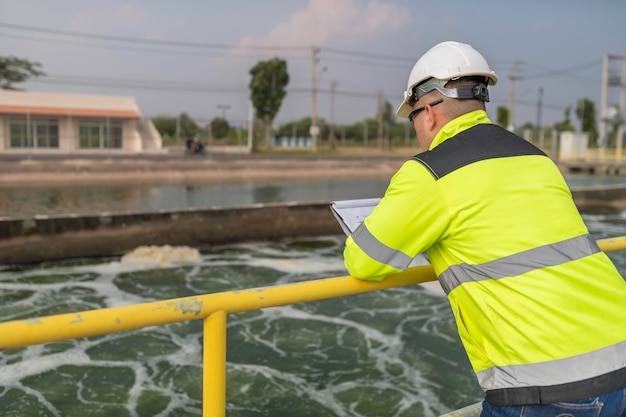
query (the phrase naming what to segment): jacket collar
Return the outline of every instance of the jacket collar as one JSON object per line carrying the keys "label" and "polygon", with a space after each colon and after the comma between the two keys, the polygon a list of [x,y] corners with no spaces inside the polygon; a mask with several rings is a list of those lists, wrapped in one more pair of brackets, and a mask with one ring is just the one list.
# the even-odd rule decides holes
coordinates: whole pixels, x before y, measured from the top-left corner
{"label": "jacket collar", "polygon": [[470,128],[478,124],[492,123],[484,110],[476,110],[458,117],[450,121],[443,126],[437,134],[429,146],[429,150],[431,150],[449,138],[454,136],[461,132]]}

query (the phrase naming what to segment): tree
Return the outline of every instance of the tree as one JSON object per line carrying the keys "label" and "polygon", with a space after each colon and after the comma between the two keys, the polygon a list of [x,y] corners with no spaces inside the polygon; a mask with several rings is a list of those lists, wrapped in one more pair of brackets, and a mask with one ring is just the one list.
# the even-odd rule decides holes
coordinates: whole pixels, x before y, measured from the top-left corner
{"label": "tree", "polygon": [[0,57],[0,89],[13,90],[15,89],[12,84],[26,81],[30,78],[44,75],[46,74],[38,69],[42,65],[37,62],[32,62],[25,59],[19,58],[12,56]]}
{"label": "tree", "polygon": [[158,116],[153,118],[152,121],[156,128],[163,137],[176,138],[182,138],[199,134],[200,130],[199,126],[185,113],[181,113],[178,117],[164,116]]}
{"label": "tree", "polygon": [[386,99],[383,105],[383,122],[389,125],[395,125],[397,120],[395,110],[392,104],[387,100]]}
{"label": "tree", "polygon": [[589,133],[591,142],[595,142],[597,135],[596,111],[594,102],[587,98],[583,98],[577,102],[576,110],[575,112],[577,117],[581,123],[581,131]]}
{"label": "tree", "polygon": [[498,106],[496,110],[497,114],[496,123],[501,126],[506,128],[508,127],[509,111],[508,107],[504,106]]}
{"label": "tree", "polygon": [[[311,117],[306,117],[299,120],[293,121],[278,127],[277,134],[281,136],[307,136],[311,125]],[[322,121],[319,118],[318,121]]]}
{"label": "tree", "polygon": [[267,61],[260,61],[250,70],[251,80],[249,85],[251,101],[255,109],[257,118],[261,119],[265,122],[266,130],[266,143],[269,142],[270,131],[272,123],[276,116],[286,95],[286,87],[289,81],[289,75],[287,71],[287,61],[277,58]]}
{"label": "tree", "polygon": [[176,136],[177,130],[177,122],[175,117],[163,116],[158,116],[153,118],[152,117],[152,122],[159,133],[162,137],[173,138]]}
{"label": "tree", "polygon": [[554,127],[557,131],[561,132],[566,131],[573,131],[576,129],[572,126],[571,121],[570,114],[572,109],[571,106],[567,106],[564,112],[565,119],[562,121],[554,123]]}
{"label": "tree", "polygon": [[227,137],[229,133],[229,125],[226,119],[222,118],[214,118],[211,122],[211,127],[212,133],[214,138],[218,139]]}
{"label": "tree", "polygon": [[179,122],[180,135],[183,137],[198,136],[201,130],[195,121],[186,113],[181,113],[178,118]]}

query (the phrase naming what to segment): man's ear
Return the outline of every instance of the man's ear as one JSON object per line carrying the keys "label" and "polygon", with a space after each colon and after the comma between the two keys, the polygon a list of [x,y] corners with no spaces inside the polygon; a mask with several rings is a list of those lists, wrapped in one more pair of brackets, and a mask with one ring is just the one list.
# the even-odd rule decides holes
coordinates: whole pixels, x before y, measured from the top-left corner
{"label": "man's ear", "polygon": [[437,124],[441,117],[437,112],[432,106],[426,106],[424,110],[423,121],[425,127],[428,131],[432,131],[436,128]]}

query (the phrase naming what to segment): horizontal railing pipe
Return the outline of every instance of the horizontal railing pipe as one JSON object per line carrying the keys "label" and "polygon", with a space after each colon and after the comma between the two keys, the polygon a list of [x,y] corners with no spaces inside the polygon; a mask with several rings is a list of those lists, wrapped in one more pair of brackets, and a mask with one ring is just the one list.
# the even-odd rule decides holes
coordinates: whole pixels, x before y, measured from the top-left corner
{"label": "horizontal railing pipe", "polygon": [[[433,281],[437,279],[431,264],[409,268],[405,271],[378,282],[364,281],[345,276],[274,286],[231,291],[172,299],[126,306],[64,314],[0,323],[0,350],[78,338],[94,336],[197,319],[204,319],[216,311],[223,311],[228,314],[357,294]],[[613,251],[626,249],[626,236],[597,240],[602,251]]]}
{"label": "horizontal railing pipe", "polygon": [[344,296],[421,283],[436,280],[436,276],[430,264],[411,268],[388,279],[378,282],[361,281],[348,276],[308,281],[281,285],[215,293],[119,307],[94,310],[0,323],[0,350],[58,341],[100,335],[152,326],[205,318],[217,311],[236,313],[291,304]]}
{"label": "horizontal railing pipe", "polygon": [[626,249],[626,236],[617,236],[619,237],[614,237],[597,240],[598,245],[602,251],[607,252],[617,251]]}

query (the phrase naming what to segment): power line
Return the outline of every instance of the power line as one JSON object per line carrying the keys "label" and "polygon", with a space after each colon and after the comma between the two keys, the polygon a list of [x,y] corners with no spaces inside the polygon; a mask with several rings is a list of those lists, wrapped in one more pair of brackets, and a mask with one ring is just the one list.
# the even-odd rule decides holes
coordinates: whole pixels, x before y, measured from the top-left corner
{"label": "power line", "polygon": [[[250,50],[256,51],[263,50],[274,50],[307,52],[310,50],[310,46],[283,46],[279,45],[267,46],[269,45],[251,46],[181,41],[159,40],[111,35],[106,35],[84,32],[61,30],[0,22],[0,27],[40,33],[44,33],[71,37],[86,38],[117,42],[151,45],[161,45],[191,48],[231,50],[231,49]],[[406,62],[413,62],[414,58],[386,55],[324,47],[319,49],[330,54],[336,54],[361,58],[389,61]],[[37,41],[52,43],[67,43],[67,41],[47,39]],[[81,46],[93,47],[93,44],[83,45],[78,44]]]}
{"label": "power line", "polygon": [[[55,39],[43,39],[29,38],[25,36],[11,35],[0,33],[0,37],[6,38],[19,39],[34,42],[53,44],[57,44],[73,46],[91,48],[136,52],[162,54],[171,55],[194,56],[217,56],[225,58],[232,58],[236,59],[247,58],[255,58],[260,59],[265,57],[264,55],[247,53],[233,54],[228,52],[206,51],[192,51],[169,49],[164,49],[146,48],[118,45],[112,45],[92,43]],[[291,59],[308,59],[308,55],[286,55]]]}
{"label": "power line", "polygon": [[257,50],[261,49],[266,50],[308,50],[308,47],[296,46],[292,47],[288,46],[250,46],[210,43],[182,41],[159,40],[111,35],[106,35],[84,32],[73,31],[52,29],[0,22],[0,27],[4,27],[13,29],[75,37],[88,38],[120,42],[159,45],[163,45],[184,47],[208,49],[246,49]]}
{"label": "power line", "polygon": [[529,64],[544,71],[542,72],[530,75],[523,78],[530,79],[548,78],[557,77],[564,77],[586,82],[599,84],[601,82],[599,79],[595,79],[573,75],[572,73],[579,70],[594,67],[601,67],[601,59],[597,59],[592,61],[574,66],[569,68],[554,70],[533,63]]}
{"label": "power line", "polygon": [[[249,46],[199,42],[158,40],[53,29],[0,22],[0,27],[12,30],[27,31],[44,35],[31,38],[0,34],[0,36],[38,42],[53,43],[90,48],[105,48],[123,51],[196,56],[217,55],[234,58],[251,57],[250,53],[271,50],[303,55],[294,58],[306,59],[311,46]],[[95,78],[57,75],[41,79],[31,79],[30,82],[71,85],[81,85],[99,87],[190,92],[209,92],[242,93],[247,92],[246,88],[203,83],[183,82],[156,80],[152,81],[131,79]],[[333,48],[321,47],[325,59],[333,63],[341,63],[374,66],[385,66],[397,63],[413,63],[415,58]],[[530,79],[562,77],[597,84],[598,80],[574,75],[576,71],[598,65],[598,59],[594,61],[559,70],[550,69],[536,65],[530,65],[541,70],[535,74],[523,78]],[[370,99],[377,97],[376,92],[340,90],[334,92],[340,96]],[[311,88],[292,87],[286,90],[291,94],[311,94]],[[109,44],[83,41],[83,39],[90,39],[115,43]],[[45,35],[65,36],[73,39],[55,39]],[[239,55],[229,54],[228,50],[239,50]],[[330,95],[330,90],[317,90],[321,93]],[[547,108],[562,108],[562,106],[546,105]],[[526,105],[523,101],[514,100],[518,104]],[[388,97],[395,97],[396,93],[384,95]],[[492,65],[502,64],[493,61]]]}
{"label": "power line", "polygon": [[381,62],[377,62],[369,60],[365,58],[357,59],[345,59],[333,57],[330,58],[326,57],[323,60],[324,63],[329,63],[336,64],[334,63],[353,65],[364,65],[365,62],[368,67],[378,66],[379,67],[391,67],[399,70],[403,72],[407,72],[407,68],[399,66],[396,62],[390,62],[387,60]]}
{"label": "power line", "polygon": [[[170,80],[154,80],[130,78],[119,78],[97,77],[92,77],[79,75],[59,74],[51,74],[46,78],[51,78],[70,82],[77,81],[89,81],[102,82],[123,83],[127,83],[132,85],[143,84],[152,86],[154,85],[183,86],[197,87],[202,86],[207,87],[224,86],[224,82],[218,82],[213,84],[200,82],[185,82]],[[238,83],[233,85],[239,86],[241,84]]]}
{"label": "power line", "polygon": [[[263,50],[274,50],[308,52],[311,47],[305,46],[282,46],[278,45],[270,46],[251,46],[183,41],[159,40],[111,35],[105,35],[85,32],[62,30],[0,22],[1,27],[26,31],[82,38],[98,39],[108,41],[149,45],[161,45],[191,48],[231,50],[235,49],[256,51]],[[54,43],[93,48],[100,48],[126,50],[136,52],[142,52],[185,55],[194,55],[192,51],[148,49],[124,47],[120,45],[106,45],[65,41],[57,39],[31,39],[10,35],[0,34],[0,36],[9,37],[39,42]],[[407,63],[414,62],[415,57],[406,57],[347,50],[336,48],[324,47],[319,49],[331,55],[340,55],[369,60],[381,60],[386,62],[377,65],[389,65],[389,61]],[[531,78],[536,79],[540,78],[565,77],[589,83],[599,83],[600,80],[572,75],[570,74],[577,70],[599,65],[599,59],[570,68],[556,70],[534,65],[545,71],[525,77],[519,77],[519,79]],[[346,63],[362,64],[358,61],[342,60]],[[238,56],[225,54],[222,56],[235,58]],[[330,58],[334,62],[343,62],[334,58]],[[296,58],[307,59],[304,55]]]}
{"label": "power line", "polygon": [[[168,80],[152,80],[124,78],[89,77],[74,75],[65,75],[57,74],[38,79],[32,79],[28,82],[47,84],[72,85],[112,88],[121,88],[142,90],[192,92],[193,93],[228,93],[247,94],[249,90],[238,85],[225,85],[221,83],[183,82]],[[356,98],[375,99],[379,96],[377,91],[367,92],[362,90],[356,91],[335,89],[334,95],[339,96]],[[295,87],[287,87],[288,94],[310,94],[312,90],[308,87]],[[545,104],[544,108],[561,110],[565,106],[553,104]],[[516,104],[528,106],[534,106],[536,103],[515,99]],[[323,94],[332,94],[332,89],[318,89],[317,92]],[[384,92],[383,96],[388,100],[396,95]]]}
{"label": "power line", "polygon": [[[238,59],[245,58],[253,58],[260,59],[265,58],[265,55],[248,53],[233,54],[228,52],[204,52],[170,49],[156,49],[152,47],[146,48],[128,46],[91,43],[68,40],[54,39],[40,39],[10,34],[0,33],[0,38],[6,38],[23,40],[31,42],[66,45],[70,46],[113,50],[171,55],[192,56],[215,56]],[[383,62],[369,62],[365,58],[357,59],[344,59],[331,57],[324,60],[330,63],[343,63],[355,65],[362,65],[366,61],[368,66],[393,67],[398,68],[397,63],[386,60]],[[286,54],[285,57],[291,59],[310,59],[308,52],[301,55]],[[291,51],[297,53],[306,52],[305,51],[297,51]],[[407,71],[404,67],[401,71]],[[379,58],[383,59],[384,55]]]}
{"label": "power line", "polygon": [[322,52],[326,52],[357,57],[363,58],[376,59],[389,60],[403,62],[415,62],[415,58],[412,58],[396,56],[377,54],[345,50],[341,49],[324,47],[320,48]]}
{"label": "power line", "polygon": [[[33,78],[28,82],[48,84],[75,85],[101,87],[107,87],[150,90],[160,90],[204,93],[209,92],[218,92],[249,93],[248,89],[238,85],[227,86],[222,83],[183,82],[166,80],[152,80],[120,78],[91,77],[76,75],[51,74],[41,78]],[[368,97],[366,98],[378,97],[378,93],[372,92],[339,90],[335,90],[336,95],[352,97]],[[301,93],[310,94],[312,90],[308,87],[287,87],[287,92],[291,94],[297,94]],[[318,93],[331,94],[331,90],[325,89],[318,89]]]}
{"label": "power line", "polygon": [[103,87],[123,88],[130,89],[172,91],[197,92],[199,93],[214,92],[245,93],[249,90],[241,87],[228,87],[195,83],[173,82],[154,82],[138,81],[119,79],[101,79],[84,77],[68,78],[51,76],[45,78],[28,80],[29,82],[47,84],[74,85],[86,86]]}

